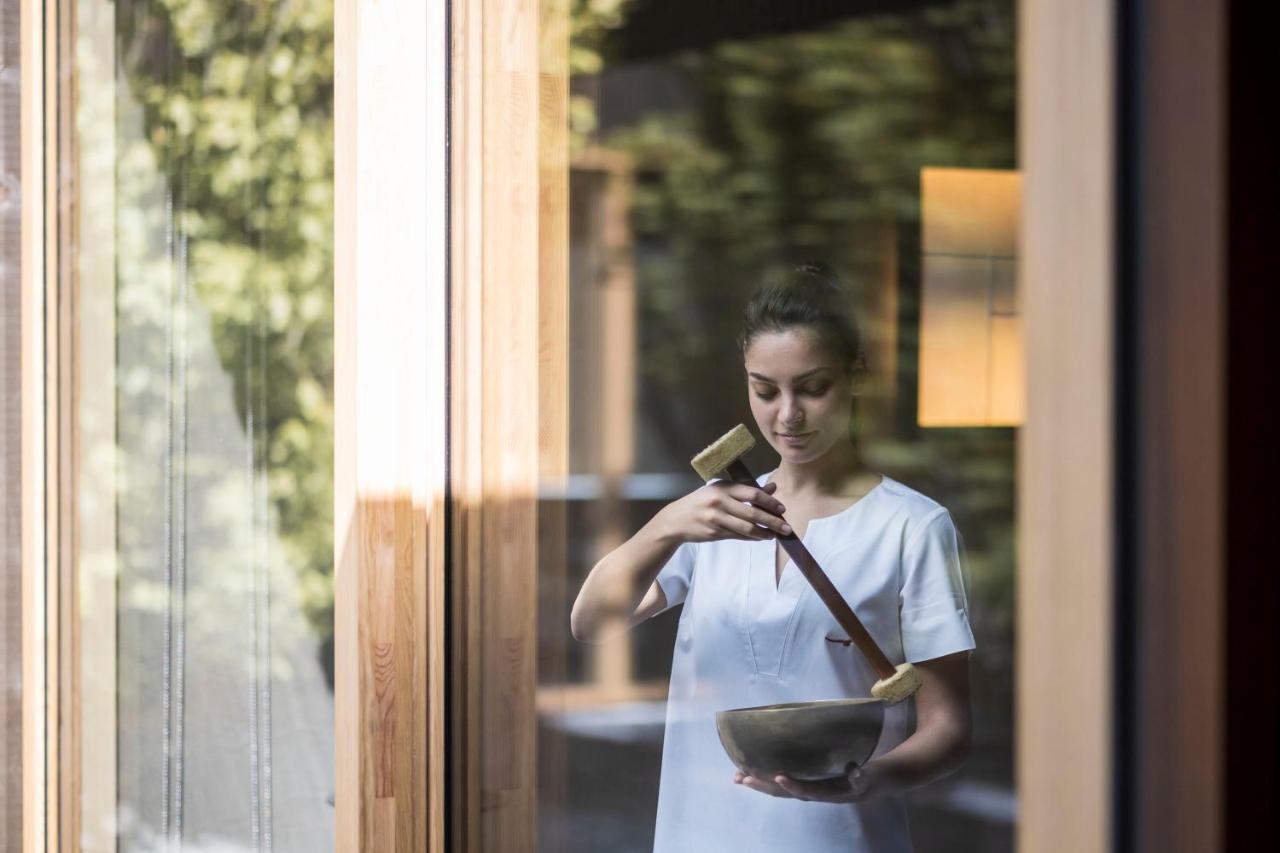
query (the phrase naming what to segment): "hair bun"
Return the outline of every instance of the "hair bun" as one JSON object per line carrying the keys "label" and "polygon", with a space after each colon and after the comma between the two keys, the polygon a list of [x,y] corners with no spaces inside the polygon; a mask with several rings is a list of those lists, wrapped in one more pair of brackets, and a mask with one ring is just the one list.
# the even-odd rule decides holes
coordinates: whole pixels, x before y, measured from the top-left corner
{"label": "hair bun", "polygon": [[799,326],[814,328],[827,345],[845,361],[852,362],[861,357],[861,339],[852,301],[839,275],[827,264],[815,260],[802,263],[785,272],[768,276],[755,290],[744,312],[742,333],[738,340],[743,353],[755,335],[768,331],[776,332]]}
{"label": "hair bun", "polygon": [[799,264],[795,269],[795,273],[799,273],[821,277],[828,280],[836,277],[834,271],[827,265],[819,261],[810,261]]}

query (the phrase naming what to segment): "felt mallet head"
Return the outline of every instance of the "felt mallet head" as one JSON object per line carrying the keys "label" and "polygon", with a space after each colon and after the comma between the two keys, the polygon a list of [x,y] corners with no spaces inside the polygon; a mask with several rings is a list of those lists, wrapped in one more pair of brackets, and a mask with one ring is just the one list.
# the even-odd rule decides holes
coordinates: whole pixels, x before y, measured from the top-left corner
{"label": "felt mallet head", "polygon": [[921,683],[919,674],[910,662],[897,665],[894,675],[879,680],[871,687],[871,693],[873,697],[884,701],[888,704],[895,704],[909,697],[916,692]]}
{"label": "felt mallet head", "polygon": [[699,453],[691,461],[692,467],[705,482],[724,475],[726,469],[735,461],[743,456],[755,446],[754,438],[746,426],[739,424]]}

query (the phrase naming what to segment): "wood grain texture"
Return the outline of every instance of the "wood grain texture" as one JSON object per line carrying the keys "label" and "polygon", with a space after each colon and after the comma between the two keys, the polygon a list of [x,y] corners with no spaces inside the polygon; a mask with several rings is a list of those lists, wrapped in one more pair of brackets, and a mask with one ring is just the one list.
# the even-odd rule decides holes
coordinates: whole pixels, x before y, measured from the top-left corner
{"label": "wood grain texture", "polygon": [[453,847],[465,850],[526,850],[534,848],[537,803],[536,708],[539,566],[554,574],[541,582],[563,586],[563,506],[538,501],[540,483],[562,477],[566,468],[567,380],[567,143],[564,121],[567,93],[567,6],[562,2],[471,1],[452,6],[451,164],[453,391],[452,481],[454,497],[453,602]]}
{"label": "wood grain texture", "polygon": [[1114,4],[1097,0],[1067,5],[1026,0],[1019,5],[1019,157],[1024,176],[1024,211],[1019,280],[1024,283],[1027,354],[1027,416],[1019,444],[1016,711],[1019,850],[1046,851],[1110,850],[1111,819],[1113,490],[1113,181]]}
{"label": "wood grain texture", "polygon": [[[538,398],[539,486],[537,536],[537,614],[535,676],[537,684],[562,684],[567,678],[568,639],[566,609],[570,600],[568,577],[567,506],[563,496],[569,470],[569,325],[569,273],[568,0],[541,0],[539,8],[538,131],[538,251],[539,337]],[[546,727],[538,742],[536,757],[536,808],[564,814],[568,806],[568,737],[562,732]],[[569,846],[565,822],[559,821],[540,830],[539,841],[548,850],[563,850]]]}
{"label": "wood grain texture", "polygon": [[445,144],[445,18],[443,5],[363,0],[335,7],[335,226],[335,730],[337,850],[347,851],[436,851],[444,849],[444,528],[446,387]]}
{"label": "wood grain texture", "polygon": [[46,301],[45,106],[46,61],[43,0],[22,0],[18,19],[21,30],[21,206],[21,295],[22,521],[22,646],[23,793],[22,848],[27,853],[43,853],[48,837],[45,794],[48,784],[45,642],[48,600],[44,580],[48,543],[46,533],[47,472],[46,467],[46,426],[45,305]]}
{"label": "wood grain texture", "polygon": [[478,756],[480,727],[469,717],[480,705],[479,650],[480,596],[472,593],[482,556],[476,507],[483,485],[480,475],[480,443],[474,425],[480,422],[481,396],[474,384],[482,375],[481,313],[477,305],[481,272],[483,201],[480,191],[483,177],[483,49],[484,3],[479,0],[452,4],[450,41],[451,61],[450,100],[450,262],[451,284],[450,317],[452,368],[450,405],[451,436],[452,550],[450,555],[451,677],[449,686],[451,771],[449,782],[452,798],[448,820],[453,849],[465,851],[479,849],[480,779]]}

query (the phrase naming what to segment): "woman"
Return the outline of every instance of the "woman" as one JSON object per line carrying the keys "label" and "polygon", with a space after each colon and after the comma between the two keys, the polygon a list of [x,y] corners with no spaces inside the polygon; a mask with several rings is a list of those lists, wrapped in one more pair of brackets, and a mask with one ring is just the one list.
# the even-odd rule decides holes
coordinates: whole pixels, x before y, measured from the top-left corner
{"label": "woman", "polygon": [[[655,850],[909,851],[904,793],[958,769],[970,748],[968,653],[974,647],[961,575],[958,537],[947,509],[913,489],[868,469],[851,434],[853,404],[865,372],[858,329],[840,280],[825,266],[808,264],[757,290],[746,310],[741,345],[752,414],[760,435],[779,453],[781,463],[754,486],[716,481],[672,503],[592,569],[571,610],[574,637],[596,643],[615,625],[631,626],[682,603],[671,677],[655,842]],[[714,719],[717,709],[869,695],[876,676],[854,646],[830,641],[842,631],[774,538],[791,531],[783,513],[891,661],[914,663],[923,681],[913,700],[886,708],[882,737],[871,759],[845,777],[818,782],[745,776],[736,771],[719,742]]]}

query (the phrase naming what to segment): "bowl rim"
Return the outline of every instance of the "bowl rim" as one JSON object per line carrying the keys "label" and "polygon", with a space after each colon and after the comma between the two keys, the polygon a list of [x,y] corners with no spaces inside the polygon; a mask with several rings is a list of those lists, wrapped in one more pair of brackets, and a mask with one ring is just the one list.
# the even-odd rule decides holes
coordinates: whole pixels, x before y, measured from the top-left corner
{"label": "bowl rim", "polygon": [[760,713],[776,713],[804,709],[848,705],[879,705],[883,707],[885,703],[883,699],[872,697],[854,697],[834,699],[783,703],[770,705],[738,708],[722,710],[717,712],[717,716],[747,712]]}

